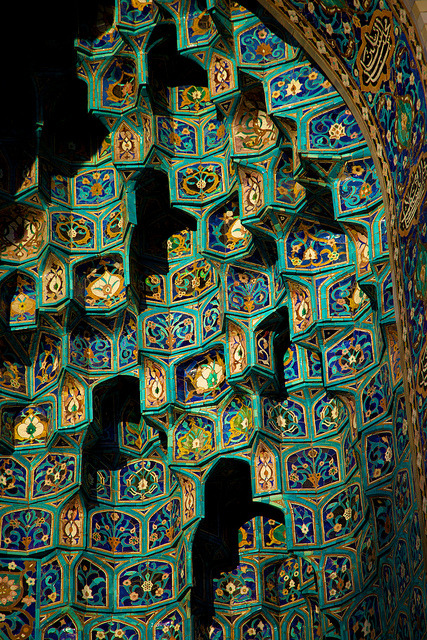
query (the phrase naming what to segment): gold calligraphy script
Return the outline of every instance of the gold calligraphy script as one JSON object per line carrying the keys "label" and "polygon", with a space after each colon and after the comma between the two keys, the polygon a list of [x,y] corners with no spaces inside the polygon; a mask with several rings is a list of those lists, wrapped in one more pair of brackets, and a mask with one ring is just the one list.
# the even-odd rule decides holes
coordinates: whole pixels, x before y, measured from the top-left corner
{"label": "gold calligraphy script", "polygon": [[394,38],[392,15],[390,11],[377,11],[374,12],[369,25],[361,28],[362,44],[356,62],[359,73],[360,85],[363,91],[376,92],[382,83],[389,78],[390,72],[390,61],[393,53],[395,41]]}
{"label": "gold calligraphy script", "polygon": [[401,200],[401,208],[399,220],[399,230],[401,236],[406,236],[410,233],[412,228],[418,221],[421,208],[427,189],[427,155],[423,154],[418,163],[411,171],[410,177],[408,181],[408,185]]}

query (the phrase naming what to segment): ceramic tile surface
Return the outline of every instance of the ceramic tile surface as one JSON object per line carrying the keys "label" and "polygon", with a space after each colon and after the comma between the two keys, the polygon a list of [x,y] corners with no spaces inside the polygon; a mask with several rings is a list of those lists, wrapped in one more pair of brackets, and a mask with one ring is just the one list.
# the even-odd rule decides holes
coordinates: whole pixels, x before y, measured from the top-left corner
{"label": "ceramic tile surface", "polygon": [[[51,150],[50,162],[38,157],[13,200],[7,194],[13,175],[5,157],[0,186],[5,196],[0,226],[0,393],[0,638],[55,640],[210,640],[422,639],[426,637],[426,583],[396,319],[384,204],[375,164],[359,123],[336,89],[288,31],[280,29],[269,14],[219,0],[209,0],[207,8],[194,0],[117,0],[113,25],[96,39],[77,39],[78,75],[88,86],[88,109],[106,128],[103,142],[91,155],[65,161],[59,148]],[[340,2],[300,3],[294,2],[299,17],[326,15],[343,59],[352,59],[365,89],[374,93],[383,79],[413,69],[406,53],[384,48],[382,66],[368,74],[367,50],[358,57],[354,48],[361,22],[355,9],[343,28]],[[412,122],[423,112],[399,91],[381,96],[383,117],[394,127],[402,176],[421,143]],[[418,225],[419,242],[406,259],[409,271],[419,270],[415,295],[423,299],[425,225]],[[390,13],[364,9],[374,33],[384,33]],[[396,74],[392,55],[400,56]]]}

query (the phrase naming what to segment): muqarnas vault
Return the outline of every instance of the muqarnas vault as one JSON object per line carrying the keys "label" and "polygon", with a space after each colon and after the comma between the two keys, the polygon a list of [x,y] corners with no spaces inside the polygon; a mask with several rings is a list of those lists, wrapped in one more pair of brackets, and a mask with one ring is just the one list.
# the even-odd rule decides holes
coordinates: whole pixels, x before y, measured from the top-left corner
{"label": "muqarnas vault", "polygon": [[[1,210],[1,337],[0,580],[0,637],[5,639],[84,640],[221,640],[420,639],[426,636],[424,567],[413,486],[384,212],[378,176],[361,130],[341,96],[288,33],[280,32],[268,16],[222,0],[208,0],[208,9],[192,1],[119,0],[112,27],[94,39],[77,39],[78,75],[88,84],[88,109],[106,126],[105,138],[88,160],[87,149],[51,149],[47,165],[41,154],[21,184],[16,198]],[[3,191],[15,179],[6,155],[1,156]]]}

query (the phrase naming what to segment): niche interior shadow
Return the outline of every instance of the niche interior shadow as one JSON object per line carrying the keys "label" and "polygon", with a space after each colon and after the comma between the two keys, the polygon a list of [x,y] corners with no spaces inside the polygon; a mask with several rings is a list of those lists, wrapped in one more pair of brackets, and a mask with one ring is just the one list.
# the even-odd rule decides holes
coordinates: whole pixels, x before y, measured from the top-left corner
{"label": "niche interior shadow", "polygon": [[238,533],[241,526],[246,522],[257,516],[265,516],[283,524],[284,518],[280,510],[270,505],[254,502],[252,498],[250,466],[246,462],[236,459],[222,459],[216,465],[208,477],[205,487],[205,516],[198,526],[193,543],[193,583],[191,604],[196,640],[209,639],[209,628],[215,615],[214,596],[214,580],[220,577],[221,573],[231,571],[239,565]]}

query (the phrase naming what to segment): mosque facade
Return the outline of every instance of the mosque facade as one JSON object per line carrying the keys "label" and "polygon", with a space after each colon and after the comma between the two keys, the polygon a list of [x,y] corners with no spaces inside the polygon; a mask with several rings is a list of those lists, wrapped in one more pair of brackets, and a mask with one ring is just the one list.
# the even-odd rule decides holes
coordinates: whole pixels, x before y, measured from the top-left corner
{"label": "mosque facade", "polygon": [[24,169],[6,144],[0,156],[0,417],[0,639],[56,640],[421,640],[427,637],[426,547],[427,347],[427,219],[424,206],[427,192],[426,83],[422,2],[409,6],[393,0],[263,0],[242,5],[226,0],[117,0],[113,9],[101,15],[96,28],[79,34],[75,41],[76,76],[86,89],[91,125],[78,142],[41,144]]}

